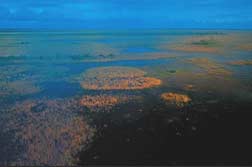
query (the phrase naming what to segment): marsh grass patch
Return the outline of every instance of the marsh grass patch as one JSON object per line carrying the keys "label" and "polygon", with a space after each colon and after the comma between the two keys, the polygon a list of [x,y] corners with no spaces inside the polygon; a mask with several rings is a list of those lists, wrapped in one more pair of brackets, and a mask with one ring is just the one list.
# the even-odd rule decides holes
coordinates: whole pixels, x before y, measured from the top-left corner
{"label": "marsh grass patch", "polygon": [[6,111],[9,115],[7,125],[5,130],[15,132],[15,138],[19,140],[25,148],[23,155],[16,160],[17,161],[12,164],[17,165],[73,165],[79,160],[74,156],[81,150],[82,150],[91,139],[95,131],[88,123],[86,119],[74,112],[80,111],[81,109],[76,100],[48,100],[42,99],[44,100],[27,100],[23,102],[19,102],[15,105]]}
{"label": "marsh grass patch", "polygon": [[162,81],[156,78],[151,77],[147,77],[145,72],[136,68],[122,67],[99,67],[101,68],[96,68],[86,71],[83,75],[84,80],[82,82],[81,80],[81,85],[84,89],[97,90],[139,90],[147,88],[149,88],[161,85]]}
{"label": "marsh grass patch", "polygon": [[195,36],[187,37],[179,39],[178,40],[175,44],[175,42],[170,44],[168,47],[169,49],[178,51],[187,52],[191,52],[198,53],[196,52],[203,53],[221,53],[223,52],[225,47],[229,45],[230,45],[230,41],[232,41],[233,37],[228,35],[203,35],[201,36]]}
{"label": "marsh grass patch", "polygon": [[160,96],[163,101],[169,105],[174,105],[178,108],[181,108],[189,104],[192,100],[188,95],[176,93],[169,92],[167,93],[160,94],[162,95]]}

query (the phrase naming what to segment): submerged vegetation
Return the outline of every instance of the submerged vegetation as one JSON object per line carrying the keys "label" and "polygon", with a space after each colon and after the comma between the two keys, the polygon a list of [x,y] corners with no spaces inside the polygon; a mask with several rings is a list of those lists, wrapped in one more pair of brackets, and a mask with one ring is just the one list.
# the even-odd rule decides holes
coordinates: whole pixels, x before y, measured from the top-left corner
{"label": "submerged vegetation", "polygon": [[104,67],[106,68],[101,67],[103,68],[98,68],[89,70],[85,73],[83,75],[84,79],[85,80],[81,82],[81,84],[84,89],[99,90],[133,90],[149,88],[161,85],[161,80],[154,78],[150,77],[146,77],[144,71],[133,68],[123,67]]}
{"label": "submerged vegetation", "polygon": [[76,163],[75,155],[81,150],[94,134],[94,130],[88,124],[84,118],[77,116],[79,115],[75,112],[80,110],[77,103],[73,100],[29,100],[19,103],[18,103],[8,110],[7,118],[8,122],[6,131],[15,131],[16,137],[21,140],[25,148],[24,152],[17,162],[13,162],[13,165],[64,165]]}
{"label": "submerged vegetation", "polygon": [[183,94],[173,93],[169,92],[171,93],[163,93],[161,96],[162,99],[168,104],[175,105],[175,106],[180,108],[185,106],[186,105],[190,102],[191,102],[191,98],[188,96]]}
{"label": "submerged vegetation", "polygon": [[220,64],[216,62],[209,59],[210,58],[206,58],[202,57],[204,58],[192,58],[187,61],[201,68],[206,71],[209,75],[212,75],[216,77],[221,77],[226,76],[224,77],[231,76],[232,74],[232,72],[226,69]]}
{"label": "submerged vegetation", "polygon": [[108,95],[98,95],[94,96],[86,95],[87,96],[83,96],[80,102],[81,105],[85,106],[91,110],[92,111],[97,111],[102,108],[103,111],[107,111],[109,110],[115,105],[119,103],[119,99],[117,97]]}
{"label": "submerged vegetation", "polygon": [[196,52],[205,53],[219,53],[223,52],[224,48],[232,38],[230,36],[222,35],[204,35],[202,36],[196,36],[183,38],[177,41],[177,43],[171,44],[169,48],[172,50],[187,52],[193,52],[198,53]]}
{"label": "submerged vegetation", "polygon": [[241,45],[240,46],[239,44],[238,49],[248,51],[252,51],[252,43],[246,43]]}
{"label": "submerged vegetation", "polygon": [[109,112],[117,105],[132,101],[140,100],[142,98],[137,96],[131,95],[123,95],[125,94],[117,95],[111,95],[101,94],[99,95],[86,95],[82,97],[80,101],[80,105],[83,106],[87,107],[90,111],[95,112]]}
{"label": "submerged vegetation", "polygon": [[35,84],[29,81],[25,81],[19,80],[17,81],[8,82],[4,83],[0,83],[0,95],[8,96],[13,95],[28,95],[37,93],[41,91],[42,90],[38,87],[34,85]]}
{"label": "submerged vegetation", "polygon": [[229,64],[234,65],[242,66],[243,65],[252,65],[252,60],[238,60],[240,61],[235,61],[229,62]]}

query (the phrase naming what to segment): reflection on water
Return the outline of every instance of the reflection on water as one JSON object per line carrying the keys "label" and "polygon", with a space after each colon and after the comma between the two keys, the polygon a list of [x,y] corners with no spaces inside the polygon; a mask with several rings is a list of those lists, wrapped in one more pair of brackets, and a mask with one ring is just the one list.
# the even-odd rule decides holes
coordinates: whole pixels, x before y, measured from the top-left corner
{"label": "reflection on water", "polygon": [[[251,125],[248,119],[251,115],[252,103],[252,77],[251,54],[252,32],[233,31],[179,30],[155,30],[135,31],[86,31],[48,32],[44,31],[32,32],[27,31],[19,32],[0,32],[0,127],[0,165],[63,165],[86,164],[145,164],[149,165],[195,163],[252,163],[245,150],[251,148],[249,133]],[[215,146],[211,147],[207,146],[214,141]],[[234,150],[230,154],[230,147]]]}

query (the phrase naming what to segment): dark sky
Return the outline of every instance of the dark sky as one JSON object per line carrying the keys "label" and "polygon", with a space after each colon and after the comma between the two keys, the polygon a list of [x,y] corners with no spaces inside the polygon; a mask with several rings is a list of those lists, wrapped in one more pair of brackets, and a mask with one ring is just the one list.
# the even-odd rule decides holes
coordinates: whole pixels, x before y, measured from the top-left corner
{"label": "dark sky", "polygon": [[225,28],[252,29],[252,0],[0,0],[0,28],[60,28],[64,29],[71,28],[153,28]]}

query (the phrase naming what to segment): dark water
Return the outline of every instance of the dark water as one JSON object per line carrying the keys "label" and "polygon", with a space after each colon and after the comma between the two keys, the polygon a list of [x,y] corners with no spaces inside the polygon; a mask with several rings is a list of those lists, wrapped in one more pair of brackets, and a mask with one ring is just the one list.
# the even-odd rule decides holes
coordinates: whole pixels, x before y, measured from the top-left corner
{"label": "dark water", "polygon": [[[208,30],[163,30],[135,31],[66,31],[62,32],[30,31],[21,32],[17,31],[0,32],[0,124],[2,128],[0,132],[0,165],[60,165],[75,164],[88,165],[199,165],[251,165],[252,161],[249,153],[252,148],[251,140],[252,80],[252,56],[252,32]],[[138,90],[88,90],[81,86],[87,70],[100,67],[128,67],[144,71],[147,77],[153,77],[161,80],[162,84],[155,87]],[[94,96],[97,95],[125,96],[129,97],[134,96],[141,97],[141,100],[129,100],[124,103],[119,103],[108,109],[103,108],[92,111],[86,106],[82,106],[78,103],[83,96]],[[190,96],[191,102],[183,106],[169,105],[162,100],[161,95],[168,92]],[[82,134],[89,133],[75,127],[75,119],[84,121],[94,131],[87,143]],[[79,137],[83,139],[81,143],[76,142]],[[61,129],[68,129],[65,133],[61,133]],[[38,133],[33,132],[32,128],[38,129]],[[77,122],[78,127],[82,127],[81,122]]]}
{"label": "dark water", "polygon": [[79,154],[82,160],[79,164],[84,165],[88,164],[97,165],[175,165],[246,165],[251,164],[249,150],[251,150],[251,134],[248,130],[251,126],[250,115],[250,106],[235,108],[233,104],[227,107],[228,103],[224,102],[225,109],[219,104],[204,106],[208,108],[208,112],[202,113],[195,105],[195,108],[189,108],[182,114],[179,117],[175,114],[167,114],[167,110],[158,106],[154,106],[144,109],[149,113],[136,121],[118,124],[108,121],[110,117],[106,117],[100,122],[108,124],[107,128],[103,128],[102,133],[94,143],[92,147],[86,151]]}

